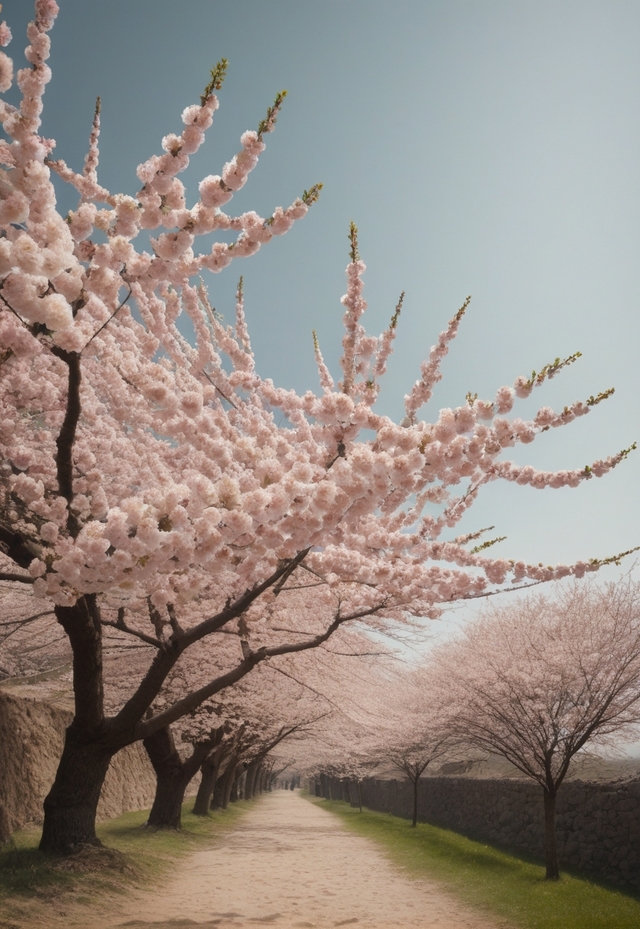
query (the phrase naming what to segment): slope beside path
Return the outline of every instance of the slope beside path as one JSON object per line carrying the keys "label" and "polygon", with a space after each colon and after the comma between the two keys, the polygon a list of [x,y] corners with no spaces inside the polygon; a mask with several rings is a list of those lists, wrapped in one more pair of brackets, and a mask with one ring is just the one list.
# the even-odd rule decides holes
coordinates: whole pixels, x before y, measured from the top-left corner
{"label": "slope beside path", "polygon": [[345,926],[367,929],[497,929],[498,924],[462,905],[435,883],[410,878],[392,865],[370,840],[348,832],[337,818],[294,792],[280,790],[262,797],[255,807],[225,839],[181,863],[159,891],[132,896],[100,929],[247,929],[266,924],[281,929],[323,929]]}

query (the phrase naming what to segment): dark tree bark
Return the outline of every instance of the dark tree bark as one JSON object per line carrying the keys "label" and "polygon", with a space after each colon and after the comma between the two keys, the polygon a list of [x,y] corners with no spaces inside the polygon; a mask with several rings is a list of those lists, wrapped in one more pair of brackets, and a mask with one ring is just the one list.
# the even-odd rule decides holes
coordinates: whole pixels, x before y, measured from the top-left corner
{"label": "dark tree bark", "polygon": [[544,841],[546,872],[545,878],[548,880],[558,880],[560,876],[557,855],[555,822],[556,800],[556,792],[545,787],[544,789],[544,822],[545,828],[544,837]]}
{"label": "dark tree bark", "polygon": [[126,743],[119,740],[116,734],[110,732],[103,715],[102,648],[100,616],[95,596],[81,597],[73,607],[55,606],[56,618],[66,631],[73,645],[74,690],[76,711],[74,720],[67,730],[63,751],[54,783],[44,802],[45,817],[40,849],[50,854],[67,855],[86,845],[99,845],[95,830],[95,818],[102,785],[112,757]]}
{"label": "dark tree bark", "polygon": [[216,782],[218,779],[219,770],[224,756],[223,750],[219,749],[213,751],[204,761],[201,766],[201,780],[196,797],[193,810],[194,815],[207,816],[213,805],[213,798]]}
{"label": "dark tree bark", "polygon": [[215,737],[194,745],[190,757],[183,761],[178,753],[170,728],[166,727],[144,739],[143,743],[152,764],[157,777],[156,793],[147,824],[151,827],[181,829],[181,812],[186,788],[197,772],[204,759],[211,751]]}
{"label": "dark tree bark", "polygon": [[229,798],[229,802],[234,803],[238,801],[239,797],[239,793],[238,788],[240,776],[236,770],[236,774],[232,781],[231,785],[231,789]]}
{"label": "dark tree bark", "polygon": [[100,744],[89,745],[73,725],[67,729],[63,753],[54,783],[44,802],[45,817],[40,846],[41,850],[50,854],[61,855],[71,854],[84,846],[101,844],[96,835],[95,828],[96,813],[101,790],[112,757],[115,752]]}
{"label": "dark tree bark", "polygon": [[237,793],[236,800],[245,800],[246,770],[243,766],[240,773],[236,779],[236,787]]}
{"label": "dark tree bark", "polygon": [[238,755],[233,755],[223,775],[222,792],[222,808],[227,809],[232,796],[232,790],[235,782],[238,763]]}
{"label": "dark tree bark", "polygon": [[256,779],[259,768],[259,762],[253,760],[249,765],[246,772],[245,793],[245,799],[249,800],[254,799],[256,787]]}
{"label": "dark tree bark", "polygon": [[216,781],[211,802],[211,810],[220,810],[224,808],[224,775],[219,775]]}
{"label": "dark tree bark", "polygon": [[267,744],[262,746],[261,750],[255,755],[247,765],[246,774],[244,799],[253,799],[256,794],[271,790],[273,779],[273,766],[265,762],[270,752],[281,742],[300,729],[300,724],[289,728],[282,727],[276,736]]}

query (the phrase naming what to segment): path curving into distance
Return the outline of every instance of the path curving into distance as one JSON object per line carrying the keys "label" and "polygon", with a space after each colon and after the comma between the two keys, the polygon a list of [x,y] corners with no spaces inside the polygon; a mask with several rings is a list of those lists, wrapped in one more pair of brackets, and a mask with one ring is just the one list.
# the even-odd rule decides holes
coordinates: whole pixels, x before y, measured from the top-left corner
{"label": "path curving into distance", "polygon": [[104,929],[257,929],[261,926],[272,926],[276,929],[331,929],[345,925],[357,929],[497,929],[498,924],[462,905],[435,883],[408,877],[387,860],[372,841],[348,832],[338,818],[302,797],[298,792],[279,790],[263,796],[224,840],[182,862],[160,890],[132,897],[112,921],[103,924]]}

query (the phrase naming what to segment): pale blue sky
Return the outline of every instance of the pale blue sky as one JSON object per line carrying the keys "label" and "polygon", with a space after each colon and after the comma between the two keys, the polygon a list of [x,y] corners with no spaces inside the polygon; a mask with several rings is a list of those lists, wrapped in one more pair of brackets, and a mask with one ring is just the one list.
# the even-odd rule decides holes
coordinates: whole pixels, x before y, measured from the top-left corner
{"label": "pale blue sky", "polygon": [[[136,193],[135,165],[159,149],[163,134],[180,131],[181,109],[198,100],[214,61],[227,56],[229,71],[208,143],[192,160],[186,179],[196,200],[198,179],[219,169],[236,150],[241,131],[255,127],[278,90],[289,90],[285,107],[257,170],[234,202],[236,210],[256,209],[266,215],[317,181],[326,184],[320,200],[301,224],[253,258],[212,278],[211,293],[220,312],[230,314],[237,275],[244,272],[249,322],[262,373],[298,390],[317,386],[310,331],[317,328],[324,354],[336,370],[349,219],[359,225],[371,327],[377,333],[387,323],[401,289],[407,294],[394,358],[382,393],[381,408],[395,415],[439,331],[470,292],[474,298],[428,415],[462,402],[468,389],[490,399],[498,386],[555,358],[581,350],[584,359],[536,394],[536,403],[559,406],[615,385],[617,394],[587,417],[514,452],[515,460],[551,468],[579,467],[640,440],[639,302],[640,298],[640,2],[580,0],[505,2],[501,0],[261,0],[59,0],[62,11],[51,35],[53,79],[46,93],[44,133],[58,139],[58,154],[80,168],[96,95],[102,95],[103,115],[101,181],[112,189]],[[508,538],[494,553],[546,563],[607,555],[639,544],[639,451],[612,474],[574,490],[544,491],[494,484],[465,519],[466,531],[490,524]],[[29,0],[6,0],[3,13],[14,31],[13,55],[24,47],[24,27],[32,9]],[[530,400],[517,411],[526,416],[535,406]]]}

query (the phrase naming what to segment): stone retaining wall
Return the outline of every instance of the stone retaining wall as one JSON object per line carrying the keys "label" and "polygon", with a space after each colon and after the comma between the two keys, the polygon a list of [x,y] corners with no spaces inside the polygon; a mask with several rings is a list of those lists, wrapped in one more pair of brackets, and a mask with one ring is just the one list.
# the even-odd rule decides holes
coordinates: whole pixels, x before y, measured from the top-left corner
{"label": "stone retaining wall", "polygon": [[[614,783],[568,781],[560,788],[557,803],[557,831],[558,853],[561,866],[640,892],[640,779]],[[474,838],[543,859],[543,810],[542,789],[532,782],[516,779],[480,779],[460,777],[426,777],[419,782],[418,820],[454,830]],[[365,779],[360,786],[362,803],[370,809],[410,819],[412,808],[412,786],[408,781]],[[327,798],[349,800],[353,806],[357,805],[357,784],[323,777],[310,785],[311,792]]]}
{"label": "stone retaining wall", "polygon": [[[31,822],[41,824],[43,817],[43,801],[53,782],[62,751],[65,731],[72,718],[72,712],[65,707],[0,689],[0,842],[6,842],[14,831]],[[117,816],[124,812],[151,807],[155,791],[155,775],[142,745],[138,743],[124,749],[113,758],[102,791],[98,809],[98,820],[103,821]]]}

